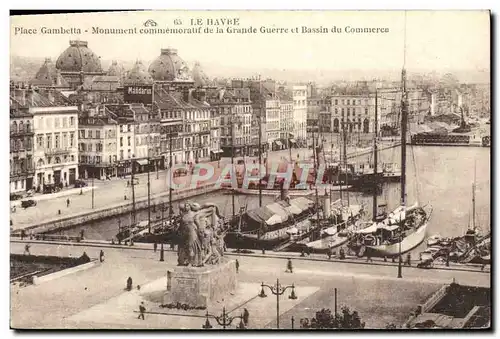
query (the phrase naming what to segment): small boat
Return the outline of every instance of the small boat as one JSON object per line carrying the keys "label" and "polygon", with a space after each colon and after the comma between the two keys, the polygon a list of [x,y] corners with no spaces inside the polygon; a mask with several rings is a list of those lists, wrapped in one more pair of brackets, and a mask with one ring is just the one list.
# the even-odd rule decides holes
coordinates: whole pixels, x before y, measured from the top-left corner
{"label": "small boat", "polygon": [[297,198],[283,200],[274,202],[262,207],[245,211],[242,215],[238,227],[238,231],[229,232],[226,236],[226,241],[229,247],[239,247],[244,246],[245,248],[270,249],[288,241],[297,234],[307,234],[311,228],[311,222],[309,218],[315,209],[314,202],[304,197],[295,197]]}
{"label": "small boat", "polygon": [[415,248],[423,242],[425,238],[429,219],[433,211],[427,212],[421,207],[415,205],[404,211],[399,208],[394,211],[400,213],[391,213],[385,221],[381,223],[375,223],[367,229],[360,230],[356,233],[363,235],[361,243],[358,247],[357,252],[357,256],[382,257],[393,257],[410,251]]}
{"label": "small boat", "polygon": [[359,226],[359,220],[364,213],[363,206],[359,205],[354,205],[343,207],[338,205],[340,201],[337,201],[332,204],[332,214],[334,217],[329,219],[339,221],[332,226],[325,228],[320,231],[320,239],[305,243],[305,247],[306,247],[316,252],[323,252],[329,249],[334,249],[346,244],[349,241],[352,234]]}

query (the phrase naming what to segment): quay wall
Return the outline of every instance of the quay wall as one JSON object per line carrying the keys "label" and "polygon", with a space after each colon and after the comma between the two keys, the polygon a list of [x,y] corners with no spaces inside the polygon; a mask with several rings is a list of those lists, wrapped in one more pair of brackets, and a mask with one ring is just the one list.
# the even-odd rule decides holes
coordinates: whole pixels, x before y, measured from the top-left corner
{"label": "quay wall", "polygon": [[[34,234],[37,233],[52,232],[74,227],[83,224],[131,212],[133,209],[133,204],[128,200],[125,202],[109,206],[89,212],[79,213],[60,218],[56,218],[26,227],[25,230]],[[214,182],[194,189],[187,189],[180,191],[173,191],[172,196],[172,201],[182,200],[187,198],[210,193],[220,190]],[[146,209],[148,206],[148,197],[136,198],[135,209],[137,210]],[[164,192],[150,196],[151,204],[160,203],[166,197],[168,198],[169,192]]]}

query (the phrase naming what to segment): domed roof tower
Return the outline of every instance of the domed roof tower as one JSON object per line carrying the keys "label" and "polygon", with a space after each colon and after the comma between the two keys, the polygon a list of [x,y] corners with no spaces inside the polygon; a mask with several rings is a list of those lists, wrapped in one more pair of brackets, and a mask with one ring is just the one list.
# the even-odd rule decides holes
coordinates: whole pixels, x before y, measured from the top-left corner
{"label": "domed roof tower", "polygon": [[211,82],[204,72],[199,62],[196,62],[193,68],[192,73],[192,77],[194,81],[195,85],[195,87],[204,87],[209,86]]}
{"label": "domed roof tower", "polygon": [[102,71],[100,59],[93,51],[89,49],[87,41],[72,40],[69,47],[59,56],[56,62],[56,68],[60,70],[63,75],[66,72],[73,72],[96,73],[102,74]]}
{"label": "domed roof tower", "polygon": [[113,60],[111,65],[108,70],[107,75],[112,76],[116,76],[120,77],[123,75],[124,71],[124,67],[115,60]]}
{"label": "domed roof tower", "polygon": [[123,85],[129,86],[132,85],[149,85],[153,83],[153,79],[146,69],[142,62],[138,60],[132,69],[126,73],[126,75],[123,80]]}
{"label": "domed roof tower", "polygon": [[170,82],[179,81],[193,81],[189,73],[189,70],[186,64],[178,55],[176,49],[170,48],[165,49],[161,49],[161,53],[159,57],[154,60],[150,65],[148,70],[152,77],[156,81],[166,81]]}
{"label": "domed roof tower", "polygon": [[60,72],[56,68],[56,67],[50,58],[46,58],[43,64],[38,71],[33,80],[32,78],[31,84],[36,86],[43,87],[67,87],[68,85],[64,79],[61,76]]}

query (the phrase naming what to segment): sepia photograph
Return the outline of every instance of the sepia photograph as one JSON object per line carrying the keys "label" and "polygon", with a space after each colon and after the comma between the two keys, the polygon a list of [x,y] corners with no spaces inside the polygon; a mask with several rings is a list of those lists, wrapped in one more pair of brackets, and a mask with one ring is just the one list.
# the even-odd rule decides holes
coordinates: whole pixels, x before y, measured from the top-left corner
{"label": "sepia photograph", "polygon": [[487,10],[299,10],[153,10],[46,14],[11,12],[9,52],[10,156],[10,328],[14,330],[269,330],[306,332],[316,330],[492,330],[491,257],[491,13]]}

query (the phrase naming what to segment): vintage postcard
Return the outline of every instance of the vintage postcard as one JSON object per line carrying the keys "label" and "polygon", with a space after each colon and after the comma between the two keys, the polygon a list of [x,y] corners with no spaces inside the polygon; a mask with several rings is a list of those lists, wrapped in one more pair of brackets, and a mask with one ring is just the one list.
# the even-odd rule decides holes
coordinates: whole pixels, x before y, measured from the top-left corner
{"label": "vintage postcard", "polygon": [[269,329],[305,331],[315,329],[491,329],[491,177],[490,11],[127,11],[117,12],[28,15],[10,15],[10,243],[11,327],[15,329]]}

